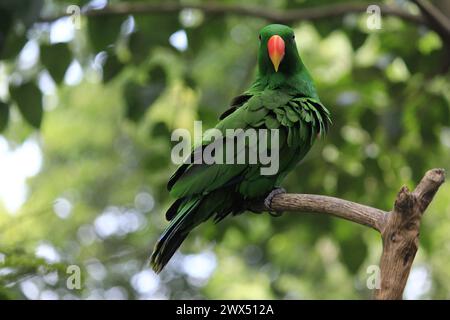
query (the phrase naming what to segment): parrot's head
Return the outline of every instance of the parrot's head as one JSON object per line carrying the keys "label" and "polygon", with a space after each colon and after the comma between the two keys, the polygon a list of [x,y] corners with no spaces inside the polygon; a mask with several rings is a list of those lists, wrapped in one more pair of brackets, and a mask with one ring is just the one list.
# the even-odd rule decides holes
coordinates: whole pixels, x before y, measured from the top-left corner
{"label": "parrot's head", "polygon": [[261,29],[259,35],[260,42],[258,56],[259,72],[264,75],[274,73],[290,74],[295,72],[301,63],[296,44],[294,31],[290,27],[279,24],[271,24]]}

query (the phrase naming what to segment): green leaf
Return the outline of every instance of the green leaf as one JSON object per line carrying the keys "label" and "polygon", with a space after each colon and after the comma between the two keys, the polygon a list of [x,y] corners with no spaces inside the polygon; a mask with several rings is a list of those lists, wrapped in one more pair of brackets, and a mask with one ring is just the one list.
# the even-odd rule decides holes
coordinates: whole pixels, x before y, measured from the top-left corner
{"label": "green leaf", "polygon": [[138,31],[134,32],[129,36],[128,43],[129,50],[131,51],[133,64],[134,63],[139,64],[145,60],[149,53],[149,51],[151,47],[151,42],[147,41],[145,36],[142,32]]}
{"label": "green leaf", "polygon": [[72,59],[70,51],[66,43],[58,43],[51,45],[42,45],[40,49],[40,57],[42,63],[49,72],[55,82],[58,84],[62,82],[64,78],[65,73],[70,64]]}
{"label": "green leaf", "polygon": [[194,90],[197,88],[197,84],[196,81],[191,74],[187,73],[184,73],[183,76],[184,84],[188,87]]}
{"label": "green leaf", "polygon": [[42,94],[38,87],[32,82],[28,82],[16,87],[11,87],[10,92],[11,96],[16,103],[24,119],[31,125],[36,128],[40,128],[42,120],[43,113],[42,98]]}
{"label": "green leaf", "polygon": [[110,45],[116,42],[117,39],[120,32],[121,26],[125,18],[122,16],[117,16],[107,15],[105,16],[97,16],[88,18],[88,24],[87,28],[90,42],[93,49],[97,52],[105,50]]}
{"label": "green leaf", "polygon": [[170,140],[170,136],[171,134],[170,130],[165,122],[158,121],[160,122],[155,123],[151,130],[151,136],[156,138],[161,137],[165,139]]}
{"label": "green leaf", "polygon": [[130,120],[137,121],[143,116],[149,107],[151,102],[149,100],[149,95],[147,92],[147,88],[138,84],[134,82],[128,82],[125,86],[124,91],[124,95],[126,102],[126,115]]}
{"label": "green leaf", "polygon": [[155,86],[159,86],[162,90],[166,85],[167,79],[165,70],[162,66],[158,65],[157,65],[150,70],[149,75],[149,81],[150,79],[152,85]]}
{"label": "green leaf", "polygon": [[33,23],[37,21],[44,4],[44,0],[23,0],[21,1],[16,1],[15,12],[15,17],[19,19],[27,28],[33,25]]}
{"label": "green leaf", "polygon": [[149,72],[149,84],[145,85],[141,85],[133,81],[128,82],[125,86],[124,94],[127,107],[126,114],[127,118],[133,121],[137,121],[140,120],[148,109],[162,93],[166,86],[166,75],[164,69],[160,66],[156,66]]}
{"label": "green leaf", "polygon": [[228,36],[226,32],[227,28],[226,22],[226,18],[222,16],[207,16],[203,22],[199,26],[190,28],[186,28],[186,33],[189,40],[189,45],[188,50],[194,54],[201,52],[211,39],[224,39]]}
{"label": "green leaf", "polygon": [[12,12],[2,7],[0,7],[0,19],[1,17],[0,24],[0,31],[2,34],[6,34],[11,28],[13,21],[13,16]]}
{"label": "green leaf", "polygon": [[362,32],[356,25],[355,27],[351,27],[347,28],[344,29],[351,43],[354,50],[356,50],[360,48],[364,43],[368,36],[368,34],[364,32]]}
{"label": "green leaf", "polygon": [[342,23],[340,19],[334,18],[330,18],[332,19],[325,19],[320,21],[314,25],[315,28],[322,38],[326,38],[331,33],[338,29],[342,26]]}
{"label": "green leaf", "polygon": [[150,18],[146,16],[135,16],[136,29],[142,32],[145,36],[147,40],[152,46],[169,45],[169,37],[175,32],[182,28],[179,22],[179,17],[177,13],[174,14],[155,15]]}
{"label": "green leaf", "polygon": [[369,134],[373,135],[373,134],[378,126],[379,122],[379,118],[377,114],[373,110],[369,108],[365,108],[361,113],[359,119],[361,127],[363,127]]}
{"label": "green leaf", "polygon": [[153,15],[151,18],[146,16],[135,16],[136,31],[131,34],[128,41],[129,50],[131,51],[133,63],[138,64],[145,60],[153,48],[159,46],[164,46],[172,48],[169,42],[169,36],[181,28],[179,23],[178,14],[167,14],[162,16]]}
{"label": "green leaf", "polygon": [[351,236],[347,239],[340,241],[341,251],[340,249],[342,262],[346,265],[347,269],[353,274],[356,274],[363,263],[367,255],[368,249],[363,237],[359,235],[354,235],[356,236]]}
{"label": "green leaf", "polygon": [[3,46],[1,42],[0,43],[0,59],[8,59],[15,58],[19,53],[26,43],[27,41],[26,36],[23,34],[17,34],[14,32],[10,32],[6,35],[6,39]]}
{"label": "green leaf", "polygon": [[106,83],[110,81],[123,69],[124,65],[118,58],[116,54],[112,53],[108,53],[107,57],[103,66],[103,82]]}
{"label": "green leaf", "polygon": [[2,132],[7,126],[9,118],[9,106],[5,103],[0,101],[0,132]]}
{"label": "green leaf", "polygon": [[0,7],[0,55],[3,50],[5,45],[5,41],[11,29],[13,22],[13,17],[12,13],[4,8]]}

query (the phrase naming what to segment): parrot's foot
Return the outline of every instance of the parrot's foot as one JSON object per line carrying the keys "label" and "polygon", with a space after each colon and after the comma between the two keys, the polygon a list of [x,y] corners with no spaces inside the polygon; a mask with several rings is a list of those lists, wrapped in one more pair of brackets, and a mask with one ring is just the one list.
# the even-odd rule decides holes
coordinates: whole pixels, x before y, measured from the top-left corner
{"label": "parrot's foot", "polygon": [[276,211],[272,211],[272,201],[273,199],[276,195],[286,193],[286,191],[285,189],[280,187],[277,187],[271,191],[264,200],[264,203],[265,207],[270,209],[269,214],[275,217],[278,217],[282,215],[284,213],[282,212]]}

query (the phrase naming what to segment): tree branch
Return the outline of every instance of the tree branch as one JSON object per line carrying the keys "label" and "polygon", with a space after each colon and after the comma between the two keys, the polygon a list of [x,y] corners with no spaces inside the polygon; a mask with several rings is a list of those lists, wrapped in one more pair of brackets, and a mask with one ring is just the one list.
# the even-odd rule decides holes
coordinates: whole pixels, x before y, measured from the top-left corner
{"label": "tree branch", "polygon": [[299,211],[326,214],[351,221],[362,225],[370,227],[380,232],[384,225],[384,220],[387,212],[374,208],[353,202],[333,197],[309,194],[290,194],[286,193],[277,195],[272,200],[272,204],[270,208],[265,207],[263,202],[251,205],[251,210],[258,211]]}
{"label": "tree branch", "polygon": [[419,8],[422,14],[429,22],[430,27],[436,31],[447,44],[450,43],[450,19],[446,16],[436,7],[430,2],[426,0],[412,0],[412,2],[416,4]]}
{"label": "tree branch", "polygon": [[428,21],[430,28],[434,30],[440,36],[443,41],[444,50],[445,50],[447,58],[444,58],[443,65],[440,72],[441,74],[447,73],[450,68],[450,59],[447,57],[450,56],[450,19],[444,14],[435,6],[430,2],[426,0],[410,0],[418,6],[422,14]]}
{"label": "tree branch", "polygon": [[383,251],[380,262],[381,278],[381,284],[380,289],[376,290],[374,297],[378,299],[401,299],[418,246],[420,223],[423,214],[441,185],[445,179],[445,173],[443,169],[432,169],[427,172],[413,192],[409,192],[407,187],[402,187],[396,198],[394,207],[389,213],[381,210],[349,201],[327,196],[304,194],[280,194],[273,197],[270,207],[266,207],[263,200],[249,205],[252,211],[300,211],[327,214],[373,228],[381,233],[383,245]]}
{"label": "tree branch", "polygon": [[385,225],[381,233],[383,242],[383,251],[380,264],[381,276],[381,288],[375,292],[375,299],[401,299],[419,243],[419,238],[421,219],[424,212],[432,200],[435,194],[445,179],[444,169],[434,169],[427,172],[413,192],[409,192],[407,187],[403,186],[397,196],[393,210],[388,214]]}
{"label": "tree branch", "polygon": [[[311,8],[293,9],[287,11],[283,11],[252,6],[236,5],[225,5],[217,3],[188,4],[184,3],[163,2],[158,4],[152,3],[135,2],[131,3],[117,3],[109,5],[101,9],[89,9],[83,12],[82,15],[89,16],[124,15],[162,14],[163,13],[176,13],[184,9],[197,9],[202,11],[207,14],[216,15],[228,14],[261,18],[271,22],[286,23],[309,20],[310,21],[337,17],[352,13],[365,13],[369,4],[359,3],[349,3],[335,4]],[[421,16],[412,14],[397,7],[383,4],[378,4],[383,15],[398,17],[413,23],[427,25],[428,21]],[[52,17],[42,17],[39,22],[51,22],[70,14],[63,14]]]}

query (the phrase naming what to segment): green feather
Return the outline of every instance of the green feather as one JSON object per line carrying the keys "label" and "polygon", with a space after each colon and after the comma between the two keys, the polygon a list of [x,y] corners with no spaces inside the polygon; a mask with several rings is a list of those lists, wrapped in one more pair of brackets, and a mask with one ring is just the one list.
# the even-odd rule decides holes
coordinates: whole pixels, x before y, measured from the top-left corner
{"label": "green feather", "polygon": [[278,129],[280,125],[280,122],[275,118],[271,116],[267,116],[265,120],[265,126],[269,129]]}
{"label": "green feather", "polygon": [[[233,144],[235,164],[182,164],[169,181],[170,194],[178,200],[169,208],[167,215],[171,222],[160,238],[151,257],[151,264],[155,271],[160,272],[189,233],[202,222],[212,218],[217,222],[231,214],[235,215],[245,211],[247,201],[266,196],[309,151],[318,133],[325,133],[331,121],[329,112],[320,102],[311,78],[298,53],[293,30],[287,26],[273,24],[263,28],[260,32],[260,43],[258,55],[258,75],[251,87],[232,102],[232,107],[225,112],[215,127],[224,134],[224,138],[213,142],[204,138],[196,153],[191,158],[198,157],[206,147],[222,143],[224,149],[217,150],[218,155],[225,158],[227,145]],[[262,163],[252,164],[237,164],[236,160],[253,152],[259,141],[255,141],[251,146],[249,142],[236,145],[237,138],[226,136],[228,129],[251,129],[279,129],[279,171],[272,175],[261,175]],[[285,44],[285,53],[277,72],[269,57],[267,44],[270,38],[275,35],[281,36]],[[271,152],[275,152],[272,144],[268,143]]]}
{"label": "green feather", "polygon": [[299,120],[299,116],[296,111],[292,109],[288,109],[286,112],[286,115],[288,119],[292,122],[297,122]]}

